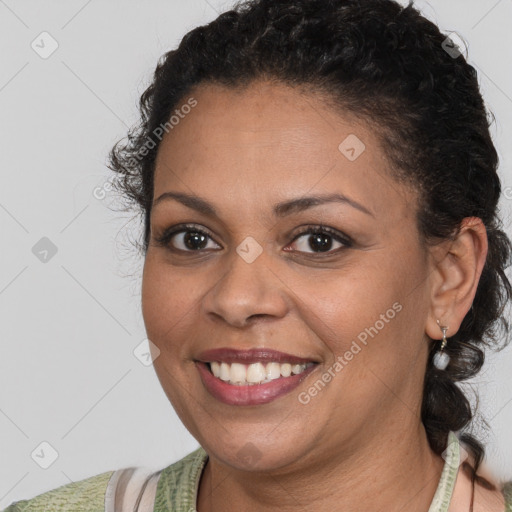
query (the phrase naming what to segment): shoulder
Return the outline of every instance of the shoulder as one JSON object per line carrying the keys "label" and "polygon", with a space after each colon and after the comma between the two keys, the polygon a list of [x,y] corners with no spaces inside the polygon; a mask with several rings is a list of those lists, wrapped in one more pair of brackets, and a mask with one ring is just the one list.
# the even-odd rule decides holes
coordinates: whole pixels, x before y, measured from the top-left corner
{"label": "shoulder", "polygon": [[485,486],[477,485],[475,487],[474,512],[512,512],[512,481],[500,484],[494,481],[495,489],[490,489]]}
{"label": "shoulder", "polygon": [[[493,477],[492,472],[487,471],[484,464],[482,470],[477,472],[478,477],[475,483],[474,490],[474,504],[473,508],[474,512],[512,512],[512,481],[507,482],[499,481]],[[469,510],[471,500],[472,490],[471,474],[469,470],[469,465],[462,464],[455,483],[455,487],[450,506],[450,511],[454,512],[465,511]]]}
{"label": "shoulder", "polygon": [[161,470],[161,480],[179,480],[183,481],[190,478],[192,476],[199,476],[201,471],[205,464],[208,456],[203,448],[199,446],[199,448],[167,467]]}
{"label": "shoulder", "polygon": [[512,480],[508,482],[507,482],[502,485],[502,492],[504,496],[505,502],[505,511],[508,512],[512,512]]}
{"label": "shoulder", "polygon": [[174,504],[184,496],[193,500],[194,488],[207,458],[206,452],[200,448],[180,460],[161,470],[156,471],[143,467],[130,467],[109,471],[78,481],[64,485],[29,499],[14,502],[1,512],[114,512],[120,510],[121,505],[125,509],[153,510],[154,504],[156,510],[174,510]]}
{"label": "shoulder", "polygon": [[[481,469],[477,472],[478,478],[475,487],[475,512],[512,512],[512,481],[508,481],[497,477],[495,472],[484,460],[481,464]],[[471,473],[466,470],[465,475],[466,479],[469,483],[471,479]]]}
{"label": "shoulder", "polygon": [[204,467],[207,461],[208,456],[204,449],[200,447],[180,460],[162,470],[160,476],[156,492],[155,505],[154,510],[162,511],[181,510],[195,510],[199,481]]}
{"label": "shoulder", "polygon": [[13,502],[2,512],[33,512],[50,511],[54,512],[74,510],[93,511],[104,511],[105,492],[111,477],[116,471],[109,471],[85,479],[67,484],[46,492],[30,499]]}

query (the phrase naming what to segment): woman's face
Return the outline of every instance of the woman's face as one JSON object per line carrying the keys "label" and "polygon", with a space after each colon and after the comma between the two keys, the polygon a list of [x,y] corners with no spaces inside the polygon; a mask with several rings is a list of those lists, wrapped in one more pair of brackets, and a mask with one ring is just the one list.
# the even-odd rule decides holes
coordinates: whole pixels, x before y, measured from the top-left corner
{"label": "woman's face", "polygon": [[[179,119],[163,138],[156,162],[150,241],[143,272],[142,309],[148,337],[160,351],[153,363],[159,380],[183,423],[213,458],[237,469],[271,469],[325,463],[334,453],[348,455],[359,445],[371,446],[418,428],[425,363],[429,347],[424,325],[429,312],[429,258],[420,244],[415,218],[417,205],[416,193],[391,179],[375,130],[328,108],[319,97],[283,86],[259,81],[240,91],[212,85],[201,85],[182,103],[196,106],[179,109]],[[308,197],[336,196],[343,200],[305,201]],[[155,241],[175,226],[177,232],[159,244]],[[320,234],[303,233],[322,224]],[[180,201],[166,193],[191,196]]]}

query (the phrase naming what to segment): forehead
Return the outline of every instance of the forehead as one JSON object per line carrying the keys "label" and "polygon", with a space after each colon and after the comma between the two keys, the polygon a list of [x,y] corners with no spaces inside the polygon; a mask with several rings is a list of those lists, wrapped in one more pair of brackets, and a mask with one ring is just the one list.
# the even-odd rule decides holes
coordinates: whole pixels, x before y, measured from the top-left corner
{"label": "forehead", "polygon": [[184,109],[177,124],[164,136],[158,152],[155,171],[155,196],[170,189],[211,197],[213,192],[259,204],[265,203],[270,194],[276,200],[299,196],[313,191],[345,193],[366,204],[373,210],[389,206],[389,200],[395,195],[394,205],[399,208],[410,192],[397,184],[390,176],[377,132],[353,114],[343,114],[324,101],[320,95],[281,84],[261,81],[253,83],[246,87],[236,89],[214,84],[199,85],[181,101],[182,106],[192,99],[197,102],[193,109]]}
{"label": "forehead", "polygon": [[[179,159],[181,163],[192,158],[196,162],[204,159],[238,157],[265,160],[287,158],[292,161],[300,162],[305,155],[318,160],[341,156],[338,147],[351,130],[356,131],[374,151],[377,139],[370,141],[362,123],[349,122],[337,115],[316,95],[279,83],[272,83],[259,81],[242,88],[229,88],[214,84],[201,85],[183,99],[181,105],[185,104],[192,96],[198,103],[188,114],[184,115],[165,137],[160,147],[159,156]],[[272,152],[264,151],[271,148]]]}

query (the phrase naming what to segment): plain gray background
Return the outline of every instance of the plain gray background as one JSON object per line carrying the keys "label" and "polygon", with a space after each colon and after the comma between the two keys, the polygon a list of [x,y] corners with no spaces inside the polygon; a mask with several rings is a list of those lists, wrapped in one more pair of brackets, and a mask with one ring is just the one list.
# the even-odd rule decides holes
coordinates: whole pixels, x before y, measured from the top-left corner
{"label": "plain gray background", "polygon": [[[0,365],[0,510],[15,501],[106,471],[128,466],[165,467],[199,446],[181,424],[161,388],[151,365],[145,366],[132,352],[140,345],[144,347],[145,332],[140,309],[140,279],[142,264],[130,244],[141,227],[134,215],[112,210],[108,187],[110,172],[105,166],[107,151],[137,119],[136,105],[161,54],[177,45],[187,30],[211,20],[232,3],[209,0],[128,1],[70,0],[58,2],[0,0],[0,35],[2,46],[0,73],[1,150],[0,225],[2,239],[0,255],[0,337],[2,345]],[[491,130],[500,156],[500,171],[505,189],[501,203],[506,230],[511,233],[512,201],[512,100],[511,43],[512,0],[433,0],[415,4],[446,33],[456,31],[468,41],[470,63],[478,69],[484,98],[497,119]],[[492,429],[479,431],[488,448],[488,462],[498,476],[512,479],[512,386],[510,382],[511,348],[491,357],[473,385],[481,394],[480,410]],[[40,54],[51,50],[58,43],[56,51],[45,59]],[[59,457],[46,469],[51,460],[54,449]]]}

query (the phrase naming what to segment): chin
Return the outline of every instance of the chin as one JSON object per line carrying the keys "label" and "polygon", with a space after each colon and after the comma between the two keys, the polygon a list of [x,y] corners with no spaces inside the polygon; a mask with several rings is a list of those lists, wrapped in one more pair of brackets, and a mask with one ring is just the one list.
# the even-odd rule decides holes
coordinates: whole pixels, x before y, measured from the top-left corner
{"label": "chin", "polygon": [[233,435],[228,431],[219,436],[212,436],[212,431],[208,432],[207,438],[201,438],[200,443],[209,455],[224,464],[238,470],[258,472],[267,472],[280,469],[302,459],[307,451],[307,447],[300,444],[300,440],[291,438],[284,444],[282,438],[269,436],[268,431],[260,436]]}

